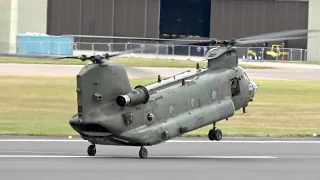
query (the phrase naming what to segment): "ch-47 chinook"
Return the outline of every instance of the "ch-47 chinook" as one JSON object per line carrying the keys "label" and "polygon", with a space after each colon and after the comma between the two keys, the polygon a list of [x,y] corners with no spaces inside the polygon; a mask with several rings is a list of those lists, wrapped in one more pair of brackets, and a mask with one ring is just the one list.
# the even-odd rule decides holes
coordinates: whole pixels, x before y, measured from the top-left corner
{"label": "ch-47 chinook", "polygon": [[257,85],[248,76],[243,68],[238,65],[237,49],[233,46],[237,44],[245,44],[306,38],[307,37],[293,37],[294,35],[307,34],[311,30],[293,30],[267,34],[245,38],[222,41],[209,39],[205,40],[186,40],[182,43],[178,41],[174,44],[191,44],[202,42],[209,42],[214,44],[214,48],[210,49],[205,56],[207,67],[197,67],[192,71],[183,72],[162,80],[158,75],[158,81],[145,86],[139,85],[132,89],[125,68],[118,64],[108,61],[109,58],[126,53],[132,53],[141,49],[110,55],[95,55],[88,57],[84,55],[77,57],[64,57],[58,58],[78,58],[84,61],[89,59],[93,62],[84,66],[76,77],[78,112],[69,121],[72,128],[85,140],[90,142],[87,152],[89,156],[94,156],[96,152],[96,145],[136,146],[140,147],[139,158],[147,158],[148,152],[145,147],[155,145],[202,127],[212,124],[212,128],[208,133],[208,139],[218,141],[222,140],[222,131],[216,127],[216,123],[222,120],[227,120],[238,110],[242,108],[244,112],[249,103],[253,100],[257,92]]}

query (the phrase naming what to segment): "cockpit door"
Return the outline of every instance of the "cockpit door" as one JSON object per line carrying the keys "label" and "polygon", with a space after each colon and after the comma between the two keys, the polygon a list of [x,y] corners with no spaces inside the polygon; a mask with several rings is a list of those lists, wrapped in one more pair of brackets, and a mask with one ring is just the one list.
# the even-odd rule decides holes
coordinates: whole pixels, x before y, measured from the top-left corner
{"label": "cockpit door", "polygon": [[242,107],[242,105],[241,86],[244,86],[239,82],[241,81],[240,78],[236,77],[235,77],[231,79],[230,80],[231,96],[232,99],[234,103],[235,109],[237,110]]}

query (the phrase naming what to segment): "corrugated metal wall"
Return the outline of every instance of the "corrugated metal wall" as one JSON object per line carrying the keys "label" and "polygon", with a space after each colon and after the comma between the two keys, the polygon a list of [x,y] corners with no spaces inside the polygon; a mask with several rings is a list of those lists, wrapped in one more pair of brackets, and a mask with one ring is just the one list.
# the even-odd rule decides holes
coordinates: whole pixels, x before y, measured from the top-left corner
{"label": "corrugated metal wall", "polygon": [[[294,1],[283,1],[261,0],[212,0],[211,9],[211,28],[210,37],[222,39],[237,38],[266,33],[291,29],[308,29],[308,2]],[[306,40],[296,40],[294,41],[289,41],[288,46],[306,48]]]}
{"label": "corrugated metal wall", "polygon": [[[158,38],[159,30],[160,0],[49,0],[48,5],[48,33],[54,35],[68,34],[85,35],[112,36],[122,36],[143,37]],[[100,41],[104,40],[98,39],[86,38],[85,42]]]}
{"label": "corrugated metal wall", "polygon": [[[159,33],[160,0],[49,0],[48,5],[48,33],[53,35],[72,34],[112,36],[128,36],[158,38]],[[308,2],[292,1],[258,0],[212,0],[211,7],[211,28],[210,37],[222,39],[236,38],[277,31],[291,29],[303,29],[308,28]],[[289,41],[289,47],[297,47],[306,48],[306,40],[298,40],[294,41]],[[99,41],[103,41],[100,39],[91,39],[87,38],[81,40],[86,42]]]}

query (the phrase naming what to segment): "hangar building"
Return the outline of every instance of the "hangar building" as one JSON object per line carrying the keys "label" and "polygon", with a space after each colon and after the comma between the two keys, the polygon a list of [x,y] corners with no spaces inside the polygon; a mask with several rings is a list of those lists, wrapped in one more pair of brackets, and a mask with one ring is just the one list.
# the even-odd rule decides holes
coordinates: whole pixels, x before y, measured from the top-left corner
{"label": "hangar building", "polygon": [[[291,1],[265,0],[48,0],[48,33],[57,35],[64,34],[78,34],[108,36],[144,37],[155,38],[164,38],[172,36],[195,35],[206,37],[213,37],[221,39],[237,38],[276,31],[291,29],[299,29],[308,28],[308,2],[292,0]],[[293,47],[306,48],[306,40],[299,40],[288,44],[289,47]]]}
{"label": "hangar building", "polygon": [[[320,0],[173,0],[56,0],[29,0],[25,2],[19,0],[2,0],[0,4],[0,9],[9,9],[6,11],[0,11],[0,25],[6,28],[1,28],[0,38],[0,42],[13,42],[16,33],[31,32],[47,33],[52,35],[71,34],[80,35],[120,36],[157,38],[173,38],[188,35],[197,35],[205,37],[212,37],[221,39],[238,38],[264,33],[292,29],[320,28],[320,24],[317,20],[320,4]],[[304,48],[308,48],[308,60],[314,60],[318,52],[317,41],[318,37],[313,39],[305,40],[288,41],[287,47]],[[77,39],[80,41],[104,41],[101,39],[90,39]]]}

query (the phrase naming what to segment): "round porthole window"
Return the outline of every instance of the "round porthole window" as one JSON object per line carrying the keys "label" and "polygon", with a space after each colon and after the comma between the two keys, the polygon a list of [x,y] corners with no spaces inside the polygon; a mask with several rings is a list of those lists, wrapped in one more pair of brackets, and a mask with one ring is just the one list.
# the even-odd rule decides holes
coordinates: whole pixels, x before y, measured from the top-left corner
{"label": "round porthole window", "polygon": [[149,121],[153,120],[154,116],[153,113],[148,113],[147,117],[148,121]]}
{"label": "round porthole window", "polygon": [[215,100],[217,97],[217,92],[213,90],[211,94],[212,94],[212,98]]}
{"label": "round porthole window", "polygon": [[191,98],[191,105],[193,108],[196,104],[196,100],[193,98]]}
{"label": "round porthole window", "polygon": [[169,110],[170,114],[174,114],[175,110],[174,106],[172,104],[170,107],[169,105]]}

